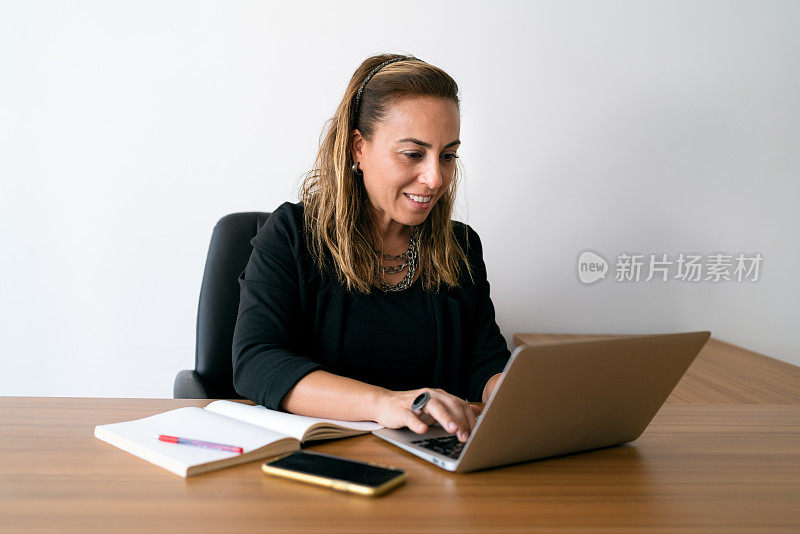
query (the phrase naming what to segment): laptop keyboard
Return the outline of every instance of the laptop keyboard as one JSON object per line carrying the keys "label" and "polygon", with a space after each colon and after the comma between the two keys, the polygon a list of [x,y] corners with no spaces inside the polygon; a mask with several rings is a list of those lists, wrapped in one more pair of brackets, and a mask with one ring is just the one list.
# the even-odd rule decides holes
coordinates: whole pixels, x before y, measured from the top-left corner
{"label": "laptop keyboard", "polygon": [[417,445],[454,459],[458,459],[465,443],[459,442],[456,435],[442,437],[418,440],[410,442]]}

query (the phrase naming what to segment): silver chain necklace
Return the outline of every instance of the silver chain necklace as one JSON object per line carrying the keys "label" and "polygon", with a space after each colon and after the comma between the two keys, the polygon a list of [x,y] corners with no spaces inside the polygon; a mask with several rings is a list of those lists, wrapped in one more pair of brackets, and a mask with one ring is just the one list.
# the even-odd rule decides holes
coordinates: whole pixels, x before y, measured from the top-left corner
{"label": "silver chain necklace", "polygon": [[412,227],[408,248],[406,252],[396,256],[392,256],[373,249],[375,253],[382,255],[383,259],[390,260],[405,260],[401,265],[393,267],[386,267],[380,265],[381,271],[385,273],[394,273],[402,271],[408,265],[408,271],[403,279],[398,283],[394,285],[387,284],[382,280],[379,281],[382,290],[386,292],[392,292],[404,290],[411,285],[418,265],[419,244],[420,238],[418,227]]}

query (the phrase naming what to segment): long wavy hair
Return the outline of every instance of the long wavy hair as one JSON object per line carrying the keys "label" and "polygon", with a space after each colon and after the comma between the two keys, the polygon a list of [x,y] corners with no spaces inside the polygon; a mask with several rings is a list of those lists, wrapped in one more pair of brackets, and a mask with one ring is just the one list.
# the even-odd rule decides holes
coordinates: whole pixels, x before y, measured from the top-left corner
{"label": "long wavy hair", "polygon": [[[367,141],[372,140],[377,124],[385,117],[391,105],[406,97],[431,96],[448,99],[460,106],[457,84],[446,72],[421,60],[397,61],[384,66],[373,76],[362,91],[358,114],[354,117],[354,100],[359,87],[371,70],[384,61],[402,56],[395,54],[381,54],[367,58],[355,71],[333,117],[326,122],[314,166],[304,177],[299,196],[304,206],[305,239],[321,273],[332,266],[340,284],[345,284],[348,291],[358,291],[368,294],[379,287],[381,257],[373,251],[377,246],[382,251],[382,240],[362,177],[352,173],[351,134],[356,127]],[[439,291],[441,286],[458,287],[463,264],[472,280],[472,273],[467,256],[456,240],[454,223],[451,219],[459,178],[458,160],[452,180],[420,227],[419,263],[424,291]],[[326,255],[330,255],[333,265],[327,266]],[[465,242],[467,229],[464,224]]]}

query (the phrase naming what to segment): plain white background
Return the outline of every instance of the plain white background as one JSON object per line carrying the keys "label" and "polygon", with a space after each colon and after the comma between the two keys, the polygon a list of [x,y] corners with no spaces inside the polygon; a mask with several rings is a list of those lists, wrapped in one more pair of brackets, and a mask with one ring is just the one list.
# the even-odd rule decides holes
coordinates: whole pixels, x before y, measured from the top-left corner
{"label": "plain white background", "polygon": [[[0,12],[0,335],[0,395],[171,397],[174,375],[193,366],[197,302],[210,233],[217,219],[233,211],[271,211],[286,200],[296,201],[300,178],[312,165],[324,121],[332,115],[355,68],[369,55],[382,52],[411,53],[448,71],[459,84],[462,97],[461,160],[466,170],[455,217],[471,224],[481,235],[498,322],[510,345],[514,332],[649,333],[709,329],[714,337],[800,365],[797,240],[800,157],[800,3],[794,2],[378,2],[3,2]],[[590,286],[578,282],[576,261],[584,249],[595,250],[613,262],[619,253],[762,254],[758,282],[617,282],[611,277]]]}

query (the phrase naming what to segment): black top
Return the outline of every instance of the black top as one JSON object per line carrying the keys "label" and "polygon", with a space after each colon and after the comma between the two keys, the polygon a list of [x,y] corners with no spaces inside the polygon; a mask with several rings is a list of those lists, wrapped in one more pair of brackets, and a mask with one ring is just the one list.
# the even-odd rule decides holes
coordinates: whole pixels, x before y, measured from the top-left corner
{"label": "black top", "polygon": [[393,390],[415,389],[433,384],[436,354],[436,337],[435,318],[432,301],[427,293],[422,290],[422,279],[420,275],[406,290],[384,293],[378,289],[374,295],[355,294],[344,325],[342,374],[372,384],[380,385]]}
{"label": "black top", "polygon": [[439,388],[470,401],[480,401],[486,380],[504,369],[510,353],[496,323],[478,234],[468,225],[453,220],[455,236],[467,254],[475,282],[464,272],[457,289],[423,292],[421,275],[407,290],[386,293],[376,288],[371,295],[347,291],[332,274],[318,272],[303,239],[303,203],[285,202],[274,211],[251,241],[253,249],[246,268],[239,276],[240,302],[233,340],[233,372],[235,389],[241,395],[270,409],[279,410],[282,399],[303,376],[318,369],[394,390],[404,390],[425,387]]}

